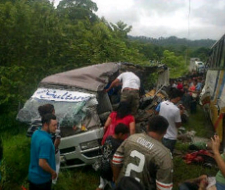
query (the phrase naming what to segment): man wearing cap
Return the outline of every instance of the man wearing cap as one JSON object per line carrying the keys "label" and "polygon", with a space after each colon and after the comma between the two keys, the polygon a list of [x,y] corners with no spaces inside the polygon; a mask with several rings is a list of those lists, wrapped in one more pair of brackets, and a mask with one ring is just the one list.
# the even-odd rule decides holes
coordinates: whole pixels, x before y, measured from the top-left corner
{"label": "man wearing cap", "polygon": [[163,117],[158,115],[159,116],[154,116],[149,119],[147,133],[142,133],[134,134],[124,141],[117,150],[113,157],[112,162],[113,176],[116,183],[118,185],[123,176],[128,176],[133,178],[139,182],[142,186],[144,190],[154,189],[163,190],[171,190],[173,186],[172,179],[173,171],[173,167],[172,156],[170,152],[161,142],[164,135],[165,134],[169,124],[167,120]]}
{"label": "man wearing cap", "polygon": [[125,72],[121,74],[114,80],[106,91],[107,92],[114,87],[118,85],[120,84],[118,83],[122,83],[121,97],[121,101],[125,101],[129,103],[131,106],[132,112],[131,112],[134,116],[137,112],[137,110],[139,106],[139,99],[140,99],[139,95],[140,81],[139,77],[132,72]]}
{"label": "man wearing cap", "polygon": [[35,131],[32,137],[31,143],[30,160],[29,173],[28,177],[29,183],[29,190],[51,190],[52,179],[55,179],[57,176],[56,172],[55,155],[55,150],[54,146],[52,142],[51,133],[55,133],[57,128],[57,122],[56,117],[54,114],[48,113],[42,117],[42,125],[41,129]]}

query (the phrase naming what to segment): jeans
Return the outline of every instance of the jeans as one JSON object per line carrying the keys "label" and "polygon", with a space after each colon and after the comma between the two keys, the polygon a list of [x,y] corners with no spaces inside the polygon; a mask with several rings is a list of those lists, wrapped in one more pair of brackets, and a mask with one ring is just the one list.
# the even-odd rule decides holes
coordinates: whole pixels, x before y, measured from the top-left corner
{"label": "jeans", "polygon": [[217,190],[225,190],[225,184],[219,183],[221,182],[216,182],[216,186]]}
{"label": "jeans", "polygon": [[175,147],[176,141],[177,140],[172,140],[164,138],[162,140],[162,144],[168,148],[168,150],[169,148],[172,154]]}

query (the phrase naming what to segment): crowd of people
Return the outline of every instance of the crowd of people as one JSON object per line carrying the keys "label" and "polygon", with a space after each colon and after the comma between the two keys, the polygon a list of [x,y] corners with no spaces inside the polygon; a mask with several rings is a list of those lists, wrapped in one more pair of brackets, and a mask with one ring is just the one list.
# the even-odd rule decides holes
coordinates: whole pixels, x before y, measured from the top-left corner
{"label": "crowd of people", "polygon": [[[129,189],[152,189],[167,190],[173,188],[173,161],[172,156],[176,144],[178,129],[182,124],[181,116],[185,109],[195,114],[200,92],[204,86],[204,82],[201,75],[184,79],[175,80],[171,81],[171,85],[168,89],[168,100],[161,102],[157,107],[155,111],[155,115],[149,118],[147,129],[146,133],[130,133],[128,137],[123,141],[119,147],[115,147],[108,158],[108,163],[111,163],[110,171],[107,172],[111,179],[107,179],[113,187],[120,189],[124,189],[120,187],[121,183],[125,186],[133,183],[132,180],[134,179],[140,184],[131,186]],[[220,170],[216,177],[216,186],[218,190],[225,189],[225,176],[224,178],[225,161],[224,156],[219,153],[219,136],[214,136],[211,140],[212,148],[215,158]],[[206,175],[203,175],[198,178],[181,183],[179,187],[180,190],[189,190],[194,188],[200,190],[206,189],[208,184]],[[121,76],[115,80],[117,84],[119,83],[131,84],[125,87],[130,91],[137,90],[137,86],[132,86],[132,80],[128,82],[129,78],[121,78]],[[123,98],[122,104],[129,104],[129,99]],[[99,186],[96,190],[103,190],[104,186],[101,182]],[[104,176],[100,172],[101,180],[104,180]],[[134,118],[134,129],[135,127],[135,116]],[[107,131],[105,131],[105,135],[108,136]],[[131,115],[137,112],[130,112]],[[113,129],[115,129],[114,125],[111,125]],[[124,87],[122,87],[122,93],[123,91]],[[110,126],[107,124],[109,130]],[[103,152],[103,158],[105,153]]]}
{"label": "crowd of people", "polygon": [[[196,111],[193,105],[193,101],[198,101],[198,96],[203,85],[202,78],[197,78],[186,80],[173,81],[168,91],[169,99],[160,103],[156,109],[155,115],[149,118],[147,128],[147,132],[135,133],[135,114],[137,113],[138,105],[136,99],[139,98],[138,92],[140,87],[140,79],[133,72],[125,72],[117,77],[106,90],[106,93],[120,82],[122,85],[121,101],[117,110],[111,113],[105,123],[104,128],[104,135],[102,141],[102,156],[99,166],[97,170],[100,178],[100,183],[96,190],[103,190],[108,183],[114,189],[118,190],[123,189],[138,190],[156,189],[161,190],[169,190],[173,188],[173,160],[172,156],[176,144],[178,129],[182,123],[181,116],[185,109],[190,109],[191,112]],[[32,135],[31,146],[31,156],[28,176],[30,185],[30,190],[50,190],[52,184],[57,177],[58,173],[56,161],[58,156],[58,146],[60,142],[60,132],[53,105],[48,105],[39,106],[40,119],[36,129]],[[211,140],[213,154],[220,170],[217,175],[216,184],[218,190],[225,189],[225,156],[219,152],[220,141],[218,136],[214,136]],[[207,184],[206,180],[207,176],[203,175],[199,179],[198,189],[206,189]],[[184,182],[180,187],[181,190],[188,189]],[[197,96],[193,96],[196,92]]]}
{"label": "crowd of people", "polygon": [[184,92],[184,94],[181,100],[182,102],[182,103],[187,110],[190,110],[190,113],[196,113],[197,109],[196,111],[197,104],[199,100],[199,96],[201,92],[204,85],[204,81],[202,77],[203,76],[198,76],[194,77],[188,76],[188,77],[181,79],[171,80],[171,86],[178,89],[183,92]]}

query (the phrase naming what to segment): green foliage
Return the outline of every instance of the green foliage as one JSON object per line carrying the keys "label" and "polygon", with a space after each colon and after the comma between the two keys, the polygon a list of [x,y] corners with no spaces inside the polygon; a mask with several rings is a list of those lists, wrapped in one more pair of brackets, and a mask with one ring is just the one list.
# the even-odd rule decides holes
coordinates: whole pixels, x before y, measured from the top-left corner
{"label": "green foliage", "polygon": [[1,166],[1,171],[2,179],[1,184],[5,190],[15,189],[18,186],[22,184],[27,178],[28,170],[30,155],[29,156],[30,148],[30,138],[27,138],[24,133],[14,136],[13,135],[9,133],[5,133],[3,137],[3,158]]}
{"label": "green foliage", "polygon": [[92,12],[95,11],[95,13],[98,9],[96,3],[95,3],[90,0],[63,0],[61,1],[60,1],[58,6],[57,9],[59,13],[61,16],[65,16],[70,19],[73,23],[77,23],[78,20],[84,20],[88,19],[93,22],[97,21],[97,16]]}
{"label": "green foliage", "polygon": [[96,173],[90,166],[86,166],[86,167],[70,169],[71,170],[64,169],[60,170],[63,172],[59,175],[59,179],[54,189],[57,190],[65,190],[74,189],[75,186],[77,190],[78,189],[92,190],[97,188],[99,184],[99,177]]}
{"label": "green foliage", "polygon": [[114,32],[115,32],[116,36],[117,36],[122,39],[123,39],[127,38],[127,34],[131,31],[132,27],[133,26],[126,26],[128,25],[121,21],[117,22],[116,24],[110,23],[112,27]]}
{"label": "green foliage", "polygon": [[183,75],[187,72],[188,72],[188,71],[187,67],[185,63],[185,59],[181,56],[176,56],[174,52],[170,52],[169,50],[165,50],[163,53],[163,56],[162,63],[166,64],[169,67],[170,71],[170,77],[173,78],[177,78]]}
{"label": "green foliage", "polygon": [[15,112],[11,112],[6,114],[0,114],[0,133],[2,133],[6,131],[11,131],[13,135],[14,134],[17,134],[20,130],[22,126],[21,127],[21,123],[20,123],[15,120],[17,112],[13,111]]}
{"label": "green foliage", "polygon": [[167,47],[171,46],[177,49],[180,49],[181,46],[186,46],[194,48],[206,47],[207,48],[211,47],[216,41],[214,40],[209,39],[193,40],[189,40],[185,38],[178,38],[175,36],[171,36],[166,38],[162,37],[156,38],[141,36],[130,36],[128,37],[132,40],[136,40],[140,41],[144,43],[149,43],[161,46],[163,46]]}
{"label": "green foliage", "polygon": [[202,47],[192,50],[191,54],[190,52],[190,57],[197,57],[201,59],[199,60],[203,60],[201,61],[206,62],[210,52],[210,49],[205,47]]}

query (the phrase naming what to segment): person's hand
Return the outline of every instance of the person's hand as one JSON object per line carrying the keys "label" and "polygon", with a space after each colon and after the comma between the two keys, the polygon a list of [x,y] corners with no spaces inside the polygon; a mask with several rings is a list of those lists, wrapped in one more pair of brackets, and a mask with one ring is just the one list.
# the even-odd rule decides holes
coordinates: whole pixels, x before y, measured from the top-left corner
{"label": "person's hand", "polygon": [[55,148],[55,154],[57,154],[59,150],[58,148]]}
{"label": "person's hand", "polygon": [[185,108],[182,104],[179,104],[178,107],[180,110],[180,111],[181,116],[184,112]]}
{"label": "person's hand", "polygon": [[111,89],[107,88],[109,89],[105,89],[104,92],[108,93],[107,92]]}
{"label": "person's hand", "polygon": [[181,104],[179,104],[178,107],[180,110],[184,110],[186,108]]}
{"label": "person's hand", "polygon": [[108,126],[104,126],[104,134],[107,130]]}
{"label": "person's hand", "polygon": [[220,153],[219,152],[220,144],[220,140],[218,135],[214,135],[214,139],[213,137],[211,138],[212,146],[212,150],[214,154]]}
{"label": "person's hand", "polygon": [[52,173],[52,177],[53,181],[55,178],[56,180],[57,174],[54,170]]}
{"label": "person's hand", "polygon": [[[199,184],[199,189],[197,190],[206,190],[206,188],[208,184],[207,176],[203,178],[202,178]],[[201,177],[201,176],[200,175],[200,177]]]}

